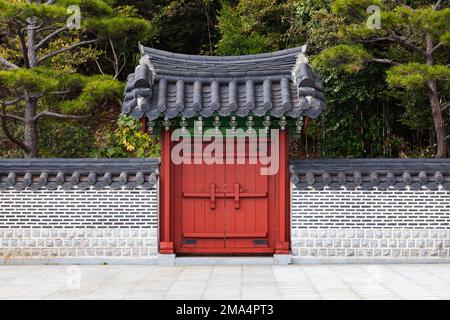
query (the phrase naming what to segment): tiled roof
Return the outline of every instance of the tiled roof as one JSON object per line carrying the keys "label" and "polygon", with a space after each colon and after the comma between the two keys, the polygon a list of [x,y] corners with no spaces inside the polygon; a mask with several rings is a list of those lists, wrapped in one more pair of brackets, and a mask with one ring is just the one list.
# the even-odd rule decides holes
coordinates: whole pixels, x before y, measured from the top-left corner
{"label": "tiled roof", "polygon": [[271,53],[241,56],[201,56],[177,54],[146,47],[140,45],[141,59],[136,71],[128,76],[123,112],[138,118],[145,116],[151,120],[166,117],[170,119],[183,116],[189,118],[196,116],[209,117],[213,115],[226,116],[235,115],[239,117],[268,115],[278,118],[285,116],[296,118],[302,116],[317,117],[325,107],[325,100],[321,79],[312,69],[304,53],[304,47],[290,49]]}
{"label": "tiled roof", "polygon": [[158,178],[159,159],[30,159],[0,159],[0,190],[5,189],[13,188],[17,190],[30,189],[34,190],[42,188],[52,190],[57,189],[60,187],[67,190],[74,189],[87,189],[92,187],[96,189],[110,188],[115,189],[123,188],[132,189],[140,188],[147,189],[153,189]]}
{"label": "tiled roof", "polygon": [[327,159],[323,160],[319,159],[312,159],[310,160],[297,160],[291,161],[290,169],[291,177],[291,182],[300,190],[304,190],[310,188],[321,190],[327,188],[331,190],[338,190],[344,187],[347,189],[356,189],[371,190],[376,188],[380,190],[394,189],[401,190],[409,189],[414,190],[418,190],[424,188],[434,190],[440,187],[446,190],[450,190],[450,159]]}

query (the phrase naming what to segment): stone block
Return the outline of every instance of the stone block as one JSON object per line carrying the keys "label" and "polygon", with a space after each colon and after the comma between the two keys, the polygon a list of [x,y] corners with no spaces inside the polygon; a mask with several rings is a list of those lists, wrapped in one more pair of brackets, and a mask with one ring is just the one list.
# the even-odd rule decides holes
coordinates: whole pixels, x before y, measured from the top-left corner
{"label": "stone block", "polygon": [[346,252],[346,256],[350,257],[355,256],[355,250],[353,249],[347,249]]}
{"label": "stone block", "polygon": [[333,240],[331,239],[325,239],[324,242],[324,247],[328,248],[332,248],[333,246]]}
{"label": "stone block", "polygon": [[274,260],[274,264],[277,265],[289,265],[291,262],[291,255],[287,254],[274,254],[273,258]]}
{"label": "stone block", "polygon": [[165,266],[174,266],[175,264],[175,255],[173,254],[160,254],[158,258],[158,265]]}
{"label": "stone block", "polygon": [[336,238],[337,236],[337,230],[333,229],[330,229],[328,233],[328,236],[331,238]]}
{"label": "stone block", "polygon": [[374,233],[375,238],[379,239],[383,238],[383,230],[375,230]]}
{"label": "stone block", "polygon": [[389,248],[397,248],[398,246],[397,239],[393,239],[389,240]]}
{"label": "stone block", "polygon": [[396,239],[402,238],[402,231],[400,230],[393,230],[393,238],[398,238]]}

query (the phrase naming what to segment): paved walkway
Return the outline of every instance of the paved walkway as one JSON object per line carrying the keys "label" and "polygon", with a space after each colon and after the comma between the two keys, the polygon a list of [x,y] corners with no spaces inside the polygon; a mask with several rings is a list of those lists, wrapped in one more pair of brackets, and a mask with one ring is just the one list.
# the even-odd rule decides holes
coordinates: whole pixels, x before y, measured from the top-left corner
{"label": "paved walkway", "polygon": [[134,266],[0,266],[0,299],[217,299],[221,300],[232,299],[450,299],[450,265],[308,265],[306,266],[188,266],[184,267]]}

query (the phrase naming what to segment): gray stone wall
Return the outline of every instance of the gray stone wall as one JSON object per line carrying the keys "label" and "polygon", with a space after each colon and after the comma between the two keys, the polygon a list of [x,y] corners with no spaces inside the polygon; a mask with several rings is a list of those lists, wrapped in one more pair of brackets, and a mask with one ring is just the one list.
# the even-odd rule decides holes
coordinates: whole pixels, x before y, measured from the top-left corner
{"label": "gray stone wall", "polygon": [[294,257],[305,258],[415,258],[450,258],[450,192],[439,190],[419,190],[415,191],[385,190],[373,190],[369,191],[357,190],[315,190],[311,188],[307,190],[292,189],[292,253]]}
{"label": "gray stone wall", "polygon": [[106,263],[114,259],[138,259],[143,260],[155,257],[158,253],[158,209],[156,189],[106,189],[68,190],[60,189],[54,190],[15,190],[11,188],[0,191],[0,260],[4,263],[21,260],[55,263],[64,261]]}

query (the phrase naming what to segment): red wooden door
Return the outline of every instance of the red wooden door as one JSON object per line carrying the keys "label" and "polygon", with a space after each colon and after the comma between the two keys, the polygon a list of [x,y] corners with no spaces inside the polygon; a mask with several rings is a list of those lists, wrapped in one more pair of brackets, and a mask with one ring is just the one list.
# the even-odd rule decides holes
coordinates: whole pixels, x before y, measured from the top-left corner
{"label": "red wooden door", "polygon": [[236,164],[232,165],[226,165],[226,175],[225,192],[232,196],[225,199],[225,244],[227,248],[234,249],[238,251],[259,252],[270,252],[269,243],[269,217],[268,176],[264,176],[260,174],[261,165],[251,164]]}
{"label": "red wooden door", "polygon": [[176,209],[176,233],[175,242],[176,252],[181,253],[229,254],[234,253],[269,253],[274,251],[271,239],[269,209],[269,177],[260,173],[261,164],[250,164],[248,156],[248,146],[246,147],[245,164],[237,164],[237,157],[234,164],[226,164],[225,156],[222,164],[193,164],[184,164],[176,166],[175,180],[181,184],[178,189],[180,195]]}
{"label": "red wooden door", "polygon": [[178,252],[193,252],[194,249],[210,250],[220,252],[225,248],[224,211],[225,201],[216,194],[218,190],[225,182],[225,174],[224,165],[208,165],[204,164],[183,164],[181,169],[182,171],[181,179],[182,187],[180,214],[181,236]]}

